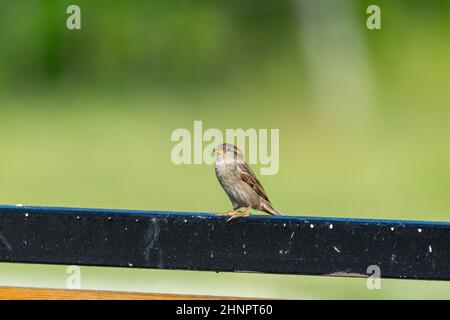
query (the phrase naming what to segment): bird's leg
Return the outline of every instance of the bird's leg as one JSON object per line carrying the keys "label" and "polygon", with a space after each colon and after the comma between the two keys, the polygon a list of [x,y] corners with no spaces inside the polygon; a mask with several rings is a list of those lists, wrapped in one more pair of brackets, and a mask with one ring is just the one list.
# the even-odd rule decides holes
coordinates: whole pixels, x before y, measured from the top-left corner
{"label": "bird's leg", "polygon": [[230,218],[227,219],[227,223],[228,222],[232,220],[237,218],[249,216],[249,212],[250,208],[248,206],[241,211],[235,211],[234,213],[230,213]]}
{"label": "bird's leg", "polygon": [[233,209],[225,211],[226,212],[216,213],[218,215],[227,215],[229,216],[239,213],[239,209],[242,207],[239,206],[233,206]]}
{"label": "bird's leg", "polygon": [[237,210],[233,209],[229,210],[224,212],[216,213],[216,215],[232,215],[238,212]]}

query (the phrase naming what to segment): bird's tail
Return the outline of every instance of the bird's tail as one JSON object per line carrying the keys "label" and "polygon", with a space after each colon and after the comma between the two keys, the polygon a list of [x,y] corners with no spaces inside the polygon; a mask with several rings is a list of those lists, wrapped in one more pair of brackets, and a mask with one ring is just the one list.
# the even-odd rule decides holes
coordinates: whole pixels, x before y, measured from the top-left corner
{"label": "bird's tail", "polygon": [[273,208],[271,204],[269,202],[265,202],[262,206],[263,211],[275,216],[282,215],[280,212]]}

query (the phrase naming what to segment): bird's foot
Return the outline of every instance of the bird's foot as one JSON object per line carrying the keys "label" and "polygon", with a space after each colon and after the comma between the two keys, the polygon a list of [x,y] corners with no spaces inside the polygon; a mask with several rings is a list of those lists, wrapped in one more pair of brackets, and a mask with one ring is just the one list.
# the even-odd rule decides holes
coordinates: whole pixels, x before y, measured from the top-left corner
{"label": "bird's foot", "polygon": [[249,216],[249,212],[250,208],[245,208],[241,211],[237,211],[231,210],[229,211],[234,211],[228,215],[230,215],[230,216],[227,220],[227,222],[229,222],[237,218],[245,217]]}
{"label": "bird's foot", "polygon": [[230,215],[230,216],[236,213],[238,213],[238,211],[234,210],[228,210],[228,211],[217,213],[215,214],[218,215]]}

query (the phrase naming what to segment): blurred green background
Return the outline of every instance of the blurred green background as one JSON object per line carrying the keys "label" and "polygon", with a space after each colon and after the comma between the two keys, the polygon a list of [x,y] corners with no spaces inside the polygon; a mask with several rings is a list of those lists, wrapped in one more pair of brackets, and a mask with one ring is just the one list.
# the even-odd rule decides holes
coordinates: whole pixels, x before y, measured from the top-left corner
{"label": "blurred green background", "polygon": [[[295,215],[435,220],[450,221],[450,1],[398,0],[394,1],[332,0],[221,0],[130,1],[0,0],[0,204],[16,204],[222,212],[230,207],[229,201],[216,180],[212,165],[173,165],[170,156],[172,131],[177,128],[192,129],[194,120],[202,120],[204,128],[280,128],[280,169],[277,175],[260,177],[275,207],[286,214]],[[82,288],[156,292],[286,298],[450,298],[450,283],[383,280],[381,290],[367,290],[365,279],[120,269],[82,267]],[[65,267],[0,264],[0,285],[65,287],[67,276]],[[66,27],[66,6],[75,3],[81,7],[82,30],[69,31]],[[366,8],[370,3],[381,6],[382,30],[366,29]]]}

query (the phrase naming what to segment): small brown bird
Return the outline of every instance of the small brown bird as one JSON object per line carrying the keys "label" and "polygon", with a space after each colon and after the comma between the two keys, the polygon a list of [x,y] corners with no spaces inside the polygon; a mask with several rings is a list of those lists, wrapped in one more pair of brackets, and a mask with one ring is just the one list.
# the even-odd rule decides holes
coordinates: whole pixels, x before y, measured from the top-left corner
{"label": "small brown bird", "polygon": [[[232,202],[233,209],[219,214],[231,216],[228,221],[238,217],[244,217],[249,215],[250,208],[268,213],[272,215],[281,215],[281,213],[274,209],[271,204],[265,191],[248,164],[245,161],[243,153],[235,146],[231,144],[225,143],[217,146],[214,150],[217,155],[215,166],[215,171],[219,182]],[[242,211],[237,210],[244,207]]]}

